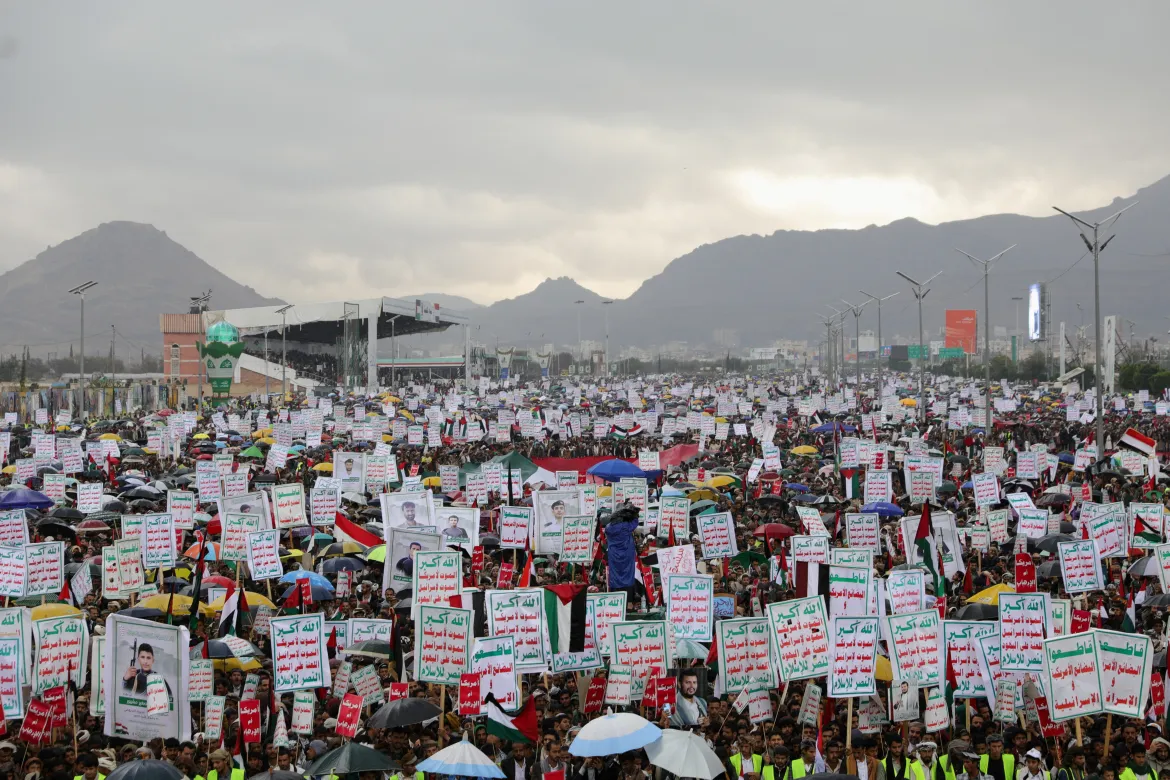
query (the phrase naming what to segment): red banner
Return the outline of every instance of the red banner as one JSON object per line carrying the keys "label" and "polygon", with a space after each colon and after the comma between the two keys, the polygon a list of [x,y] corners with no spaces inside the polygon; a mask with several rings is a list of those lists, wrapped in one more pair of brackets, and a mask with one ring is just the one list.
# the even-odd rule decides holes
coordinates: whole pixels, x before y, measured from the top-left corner
{"label": "red banner", "polygon": [[481,674],[477,672],[461,673],[459,689],[459,714],[463,716],[472,716],[482,714],[481,682]]}
{"label": "red banner", "polygon": [[967,355],[977,353],[976,344],[977,314],[976,310],[945,310],[945,348],[962,348]]}
{"label": "red banner", "polygon": [[1075,609],[1071,611],[1070,626],[1070,634],[1084,633],[1088,631],[1090,627],[1090,612],[1086,610],[1077,610]]}
{"label": "red banner", "polygon": [[499,569],[497,583],[497,589],[510,589],[512,585],[514,565],[510,562],[501,562]]}
{"label": "red banner", "polygon": [[29,703],[19,734],[20,738],[24,741],[31,744],[39,744],[49,741],[51,730],[50,720],[52,716],[50,705],[38,699],[33,698]]}
{"label": "red banner", "polygon": [[1015,558],[1015,592],[1020,593],[1030,593],[1037,592],[1037,579],[1035,566],[1029,554],[1025,553],[1016,553]]}
{"label": "red banner", "polygon": [[601,712],[604,701],[605,690],[607,682],[605,678],[601,677],[592,677],[587,691],[584,712],[587,714],[597,712]]}
{"label": "red banner", "polygon": [[239,701],[238,709],[244,743],[249,744],[261,742],[260,702],[256,699],[249,699]]}
{"label": "red banner", "polygon": [[393,701],[407,698],[409,693],[409,683],[401,683],[393,682],[390,684],[389,697],[389,701]]}
{"label": "red banner", "polygon": [[484,565],[484,546],[475,546],[472,551],[471,562],[471,569],[474,574],[478,575],[483,571]]}
{"label": "red banner", "polygon": [[1035,701],[1038,718],[1041,725],[1042,733],[1044,737],[1058,737],[1064,735],[1064,727],[1063,723],[1057,723],[1052,721],[1049,713],[1049,708],[1045,697],[1038,697]]}
{"label": "red banner", "polygon": [[340,704],[336,732],[340,736],[352,738],[356,735],[363,704],[363,697],[358,694],[346,694]]}

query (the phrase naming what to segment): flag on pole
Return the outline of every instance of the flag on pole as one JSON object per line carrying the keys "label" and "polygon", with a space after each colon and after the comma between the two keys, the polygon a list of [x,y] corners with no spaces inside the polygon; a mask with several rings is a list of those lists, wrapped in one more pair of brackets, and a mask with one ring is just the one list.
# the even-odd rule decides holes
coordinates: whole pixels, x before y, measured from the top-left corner
{"label": "flag on pole", "polygon": [[914,542],[924,564],[933,578],[936,596],[945,596],[945,586],[938,569],[938,552],[937,545],[932,532],[930,503],[924,503],[918,526],[916,530]]}
{"label": "flag on pole", "polygon": [[485,725],[488,733],[506,741],[534,744],[539,741],[539,734],[534,697],[527,697],[524,706],[514,715],[509,715],[501,708],[493,695],[489,693],[484,701],[487,718]]}

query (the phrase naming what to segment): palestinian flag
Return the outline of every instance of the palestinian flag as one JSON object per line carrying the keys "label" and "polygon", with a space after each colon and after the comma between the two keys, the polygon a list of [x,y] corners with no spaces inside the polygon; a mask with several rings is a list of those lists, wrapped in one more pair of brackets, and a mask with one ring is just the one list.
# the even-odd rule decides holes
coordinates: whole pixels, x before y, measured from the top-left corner
{"label": "palestinian flag", "polygon": [[513,716],[504,712],[495,699],[493,695],[489,693],[484,701],[484,707],[487,715],[486,726],[488,733],[507,741],[535,744],[540,740],[534,698],[529,696],[520,710]]}
{"label": "palestinian flag", "polygon": [[841,469],[840,473],[844,481],[844,496],[847,500],[862,497],[862,471],[859,469]]}
{"label": "palestinian flag", "polygon": [[225,601],[220,620],[217,634],[218,638],[230,635],[239,637],[243,635],[243,616],[249,613],[245,594],[243,588],[237,589],[233,585],[230,589]]}
{"label": "palestinian flag", "polygon": [[341,512],[335,513],[334,537],[338,541],[352,541],[365,547],[370,548],[383,544],[384,540],[354,523]]}
{"label": "palestinian flag", "polygon": [[1142,517],[1140,513],[1135,511],[1134,516],[1133,535],[1135,540],[1139,538],[1151,544],[1159,545],[1163,542],[1161,534],[1149,520]]}
{"label": "palestinian flag", "polygon": [[585,648],[587,589],[586,584],[563,584],[544,587],[544,602],[546,621],[553,652],[559,654],[583,652]]}
{"label": "palestinian flag", "polygon": [[945,596],[945,585],[938,571],[938,551],[936,542],[932,534],[930,503],[923,503],[922,512],[915,535],[914,542],[923,563],[927,568],[934,580],[936,596]]}
{"label": "palestinian flag", "polygon": [[612,426],[610,435],[614,438],[619,439],[625,439],[642,433],[643,429],[641,425],[636,423],[628,429],[625,429],[619,426]]}
{"label": "palestinian flag", "polygon": [[1136,609],[1132,594],[1129,594],[1127,598],[1127,605],[1123,616],[1121,632],[1132,633],[1136,631]]}

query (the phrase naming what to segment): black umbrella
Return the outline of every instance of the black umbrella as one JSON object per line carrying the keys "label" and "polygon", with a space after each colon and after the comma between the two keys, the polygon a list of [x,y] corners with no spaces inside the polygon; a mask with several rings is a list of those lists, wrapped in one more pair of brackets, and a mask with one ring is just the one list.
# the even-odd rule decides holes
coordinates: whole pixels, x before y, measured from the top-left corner
{"label": "black umbrella", "polygon": [[75,529],[64,523],[51,518],[38,523],[36,527],[39,533],[43,535],[66,536],[76,540],[77,533]]}
{"label": "black umbrella", "polygon": [[96,578],[101,577],[102,573],[101,567],[97,565],[80,562],[75,562],[64,565],[64,573],[67,578],[72,577],[82,566],[89,566],[89,573],[92,578]]}
{"label": "black umbrella", "polygon": [[998,620],[998,606],[979,603],[969,603],[958,610],[955,617],[960,620]]}
{"label": "black umbrella", "polygon": [[1030,552],[1047,552],[1054,556],[1058,554],[1059,544],[1063,542],[1075,541],[1074,536],[1067,534],[1048,534],[1037,539],[1028,538],[1028,548]]}
{"label": "black umbrella", "polygon": [[347,656],[354,655],[372,658],[385,659],[389,659],[393,653],[393,648],[389,642],[380,640],[366,640],[345,648],[345,652]]}
{"label": "black umbrella", "polygon": [[485,532],[480,534],[479,542],[481,546],[488,547],[498,547],[500,543],[499,537],[490,533]]}
{"label": "black umbrella", "polygon": [[118,615],[144,619],[151,619],[163,617],[166,613],[155,608],[146,608],[139,606],[125,608],[118,611]]}
{"label": "black umbrella", "polygon": [[184,775],[170,763],[158,760],[136,760],[121,764],[107,776],[107,780],[183,780]]}
{"label": "black umbrella", "polygon": [[404,698],[385,704],[374,713],[366,723],[366,728],[398,728],[421,723],[439,717],[441,713],[439,708],[426,699],[414,698]]}
{"label": "black umbrella", "polygon": [[[264,657],[256,647],[250,643],[247,643],[252,651],[246,651],[240,656],[233,653],[228,644],[223,641],[214,639],[207,641],[208,652],[207,657],[213,659],[224,659],[237,657]],[[202,657],[202,647],[198,645],[191,650],[191,658],[197,658]]]}
{"label": "black umbrella", "polygon": [[1061,576],[1060,564],[1059,560],[1051,560],[1040,565],[1036,570],[1036,575],[1038,579],[1046,579]]}
{"label": "black umbrella", "polygon": [[152,510],[157,506],[158,502],[147,499],[136,499],[130,502],[130,507],[135,509]]}
{"label": "black umbrella", "polygon": [[936,489],[936,493],[940,495],[947,494],[954,494],[958,492],[958,487],[952,482],[945,482]]}
{"label": "black umbrella", "polygon": [[124,499],[128,498],[133,499],[144,499],[157,500],[162,496],[162,492],[155,488],[143,485],[134,488],[121,494],[120,498]]}
{"label": "black umbrella", "polygon": [[365,563],[354,558],[348,557],[337,557],[323,560],[320,569],[321,573],[327,574],[331,574],[343,571],[359,571],[365,569]]}
{"label": "black umbrella", "polygon": [[1133,577],[1151,577],[1158,576],[1159,566],[1157,557],[1151,555],[1142,557],[1132,564],[1127,571],[1128,576]]}
{"label": "black umbrella", "polygon": [[1068,505],[1072,500],[1071,496],[1061,493],[1050,493],[1042,496],[1034,502],[1037,508],[1049,508]]}
{"label": "black umbrella", "polygon": [[47,516],[66,521],[79,521],[86,518],[86,514],[72,507],[57,507]]}
{"label": "black umbrella", "polygon": [[[399,770],[400,766],[381,752],[354,742],[347,743],[323,755],[305,769],[305,775],[342,775],[352,773],[394,771]],[[373,719],[366,724],[368,729]]]}

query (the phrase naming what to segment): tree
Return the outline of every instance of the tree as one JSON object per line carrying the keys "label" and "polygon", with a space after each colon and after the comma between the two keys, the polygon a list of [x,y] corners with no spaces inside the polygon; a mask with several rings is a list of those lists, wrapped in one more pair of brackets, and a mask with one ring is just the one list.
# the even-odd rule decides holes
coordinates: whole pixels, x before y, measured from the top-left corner
{"label": "tree", "polygon": [[1151,377],[1147,387],[1150,391],[1151,395],[1160,397],[1167,388],[1170,388],[1170,371],[1160,371]]}

